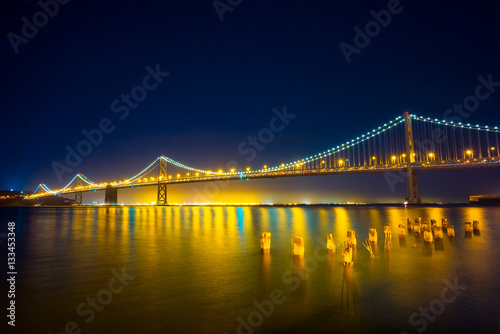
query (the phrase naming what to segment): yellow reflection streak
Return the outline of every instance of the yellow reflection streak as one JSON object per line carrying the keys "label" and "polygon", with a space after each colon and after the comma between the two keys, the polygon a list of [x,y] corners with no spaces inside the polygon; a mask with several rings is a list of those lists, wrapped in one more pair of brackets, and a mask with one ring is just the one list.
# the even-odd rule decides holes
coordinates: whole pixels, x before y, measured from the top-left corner
{"label": "yellow reflection streak", "polygon": [[343,207],[334,207],[333,209],[334,217],[333,222],[334,220],[335,241],[336,245],[341,245],[339,244],[347,240],[347,231],[351,229],[351,225],[349,217],[345,208]]}

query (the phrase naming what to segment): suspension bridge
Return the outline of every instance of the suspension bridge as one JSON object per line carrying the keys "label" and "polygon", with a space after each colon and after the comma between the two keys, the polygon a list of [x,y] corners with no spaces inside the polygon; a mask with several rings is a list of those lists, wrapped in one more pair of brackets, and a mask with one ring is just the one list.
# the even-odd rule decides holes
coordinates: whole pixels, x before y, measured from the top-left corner
{"label": "suspension bridge", "polygon": [[422,117],[406,113],[360,136],[325,151],[297,160],[270,167],[264,166],[260,169],[247,168],[243,170],[237,166],[228,170],[206,170],[185,165],[165,156],[160,156],[134,176],[124,180],[101,183],[95,183],[81,173],[77,174],[64,188],[53,190],[43,183],[39,184],[34,193],[25,198],[29,199],[74,193],[76,204],[82,204],[82,193],[92,191],[105,191],[105,204],[118,204],[118,189],[151,186],[157,187],[157,205],[167,205],[167,186],[172,184],[213,181],[322,175],[365,173],[396,172],[405,173],[407,181],[407,192],[406,203],[411,204],[422,204],[418,191],[416,172],[426,170],[496,167],[500,165],[498,128]]}

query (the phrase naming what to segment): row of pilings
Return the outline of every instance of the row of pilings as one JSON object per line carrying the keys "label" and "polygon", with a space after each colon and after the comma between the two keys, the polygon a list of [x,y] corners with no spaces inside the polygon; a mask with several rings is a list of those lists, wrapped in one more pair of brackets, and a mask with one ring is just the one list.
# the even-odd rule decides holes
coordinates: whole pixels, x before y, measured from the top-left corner
{"label": "row of pilings", "polygon": [[[399,239],[404,239],[408,233],[413,233],[416,238],[423,236],[424,242],[429,244],[443,239],[443,234],[445,234],[451,239],[455,237],[455,232],[454,225],[449,225],[447,218],[442,218],[440,222],[433,219],[430,220],[430,224],[419,217],[414,219],[408,218],[406,226],[403,224],[398,224],[398,233]],[[353,265],[352,255],[353,253],[353,248],[357,246],[356,234],[354,230],[347,230],[347,240],[341,245],[344,253],[342,253],[344,265]],[[378,242],[377,230],[374,228],[370,228],[368,237],[362,245],[370,252],[371,258],[376,258],[372,250],[372,245]],[[304,239],[300,236],[294,236],[291,241],[293,246],[293,255],[296,257],[304,257]],[[262,232],[260,240],[262,252],[269,252],[271,248],[271,232]],[[479,221],[465,222],[465,237],[472,236],[472,233],[479,234]],[[329,253],[336,253],[335,237],[333,233],[326,235],[326,247]],[[392,230],[390,226],[384,226],[384,231],[385,251],[390,251],[390,242],[392,238]]]}

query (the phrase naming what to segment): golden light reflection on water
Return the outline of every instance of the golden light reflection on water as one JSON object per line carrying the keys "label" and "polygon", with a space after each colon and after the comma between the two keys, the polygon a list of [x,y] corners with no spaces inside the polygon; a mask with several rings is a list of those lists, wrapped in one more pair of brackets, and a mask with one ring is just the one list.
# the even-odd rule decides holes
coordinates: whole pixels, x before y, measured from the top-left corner
{"label": "golden light reflection on water", "polygon": [[261,259],[261,272],[260,276],[264,291],[264,294],[268,294],[273,290],[272,269],[272,261],[271,252],[269,251],[261,251],[262,254]]}
{"label": "golden light reflection on water", "polygon": [[327,229],[331,227],[332,225],[332,221],[330,221],[329,217],[329,213],[327,209],[325,208],[319,208],[318,210],[319,222],[323,227]]}
{"label": "golden light reflection on water", "polygon": [[282,227],[283,228],[285,227],[287,222],[287,218],[286,209],[284,208],[276,208],[276,209],[278,213],[278,226]]}
{"label": "golden light reflection on water", "polygon": [[369,212],[368,210],[369,216],[368,221],[370,225],[380,230],[381,229],[383,229],[384,223],[383,217],[379,214],[378,210],[377,210],[373,208],[369,208]]}
{"label": "golden light reflection on water", "polygon": [[290,215],[289,219],[293,222],[292,230],[294,236],[301,236],[305,238],[307,238],[308,237],[306,225],[306,213],[302,208],[294,207],[290,209]]}
{"label": "golden light reflection on water", "polygon": [[384,222],[383,226],[387,225],[391,226],[393,236],[397,236],[398,228],[399,224],[404,224],[406,229],[407,226],[406,217],[406,216],[405,212],[396,208],[390,208],[388,212],[387,218]]}
{"label": "golden light reflection on water", "polygon": [[258,210],[260,217],[260,222],[261,226],[260,226],[262,231],[267,231],[270,227],[271,221],[270,223],[269,214],[269,210],[265,208],[259,208]]}
{"label": "golden light reflection on water", "polygon": [[336,244],[338,245],[343,242],[347,240],[347,231],[351,229],[351,225],[349,217],[347,210],[343,207],[333,207],[334,217],[334,227]]}
{"label": "golden light reflection on water", "polygon": [[[58,287],[60,291],[59,299],[71,296],[70,305],[83,299],[91,292],[97,293],[109,279],[110,270],[117,266],[127,266],[137,272],[137,280],[106,315],[111,323],[130,311],[129,306],[161,327],[166,320],[172,332],[195,332],[201,325],[208,333],[234,332],[236,317],[245,315],[254,310],[253,301],[266,299],[275,287],[287,291],[289,298],[275,317],[285,323],[274,326],[293,326],[292,313],[301,319],[312,316],[318,324],[318,328],[337,329],[344,319],[337,317],[343,304],[340,298],[347,291],[370,316],[365,321],[394,321],[404,329],[408,329],[407,317],[421,305],[427,305],[443,288],[445,279],[452,281],[456,277],[467,283],[468,291],[460,298],[468,303],[464,309],[472,305],[485,312],[495,307],[484,301],[485,296],[500,298],[495,285],[500,278],[500,265],[496,259],[500,246],[495,242],[500,236],[500,209],[459,207],[415,208],[385,207],[124,207],[61,209],[45,209],[27,217],[23,250],[19,257],[32,274],[30,283],[46,295]],[[340,249],[322,261],[318,260],[315,269],[308,273],[305,282],[294,292],[282,279],[283,273],[293,268],[303,275],[319,239],[326,244],[326,233],[334,232],[337,247],[345,238],[349,229],[355,230],[358,242],[354,267],[347,274],[343,269]],[[399,242],[397,226],[416,216],[424,220],[448,218],[448,223],[456,226],[456,237],[454,241],[444,236],[441,250],[434,245],[424,245],[423,239],[407,233],[405,246]],[[378,259],[370,260],[368,252],[360,245],[371,227],[376,227],[379,238]],[[305,259],[297,261],[291,255],[291,236],[304,236],[306,248]],[[46,310],[57,309],[58,299],[39,299],[28,303],[36,305],[41,319],[51,318]],[[471,239],[464,238],[464,221],[480,220],[481,235],[473,235]],[[271,251],[265,254],[260,253],[260,233],[272,232]],[[383,252],[383,225],[392,227],[391,252]],[[123,320],[138,333],[142,331],[133,321]],[[456,309],[457,325],[462,314]],[[324,248],[318,255],[327,254]],[[60,287],[66,281],[72,283]]]}

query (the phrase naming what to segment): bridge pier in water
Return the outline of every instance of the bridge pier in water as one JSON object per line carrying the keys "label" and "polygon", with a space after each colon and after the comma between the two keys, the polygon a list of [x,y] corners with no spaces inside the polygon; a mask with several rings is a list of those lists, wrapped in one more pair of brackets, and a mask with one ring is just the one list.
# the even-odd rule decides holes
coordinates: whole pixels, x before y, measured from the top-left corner
{"label": "bridge pier in water", "polygon": [[114,204],[118,204],[117,197],[118,188],[113,188],[113,187],[109,185],[107,185],[105,191],[105,204],[109,204],[113,205]]}

